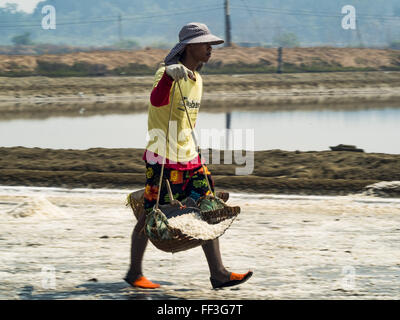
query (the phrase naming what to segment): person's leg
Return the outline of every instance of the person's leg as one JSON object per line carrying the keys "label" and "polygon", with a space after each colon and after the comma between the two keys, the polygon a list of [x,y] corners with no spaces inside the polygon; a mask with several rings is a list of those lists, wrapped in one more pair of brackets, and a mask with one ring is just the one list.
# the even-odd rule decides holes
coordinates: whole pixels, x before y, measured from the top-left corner
{"label": "person's leg", "polygon": [[[210,272],[211,277],[221,281],[225,281],[229,280],[229,273],[226,269],[223,264],[219,244],[219,239],[214,239],[216,240],[211,240],[202,245],[202,248],[205,254],[208,264]],[[200,197],[210,193],[204,172],[202,167],[191,177],[187,192],[196,202]],[[212,192],[214,192],[214,183],[211,174],[205,165],[205,169],[207,176]]]}
{"label": "person's leg", "polygon": [[[230,273],[226,270],[223,264],[219,244],[219,240],[215,239],[206,242],[202,247],[206,257],[208,264],[210,272],[211,277],[219,280],[224,281],[229,280]],[[203,168],[200,168],[192,175],[186,191],[188,195],[196,201],[201,197],[205,195],[210,193],[206,179],[204,173]],[[214,183],[210,173],[206,166],[205,169],[207,176],[212,192],[214,192]]]}
{"label": "person's leg", "polygon": [[143,276],[142,267],[142,261],[146,247],[148,242],[148,238],[143,231],[143,229],[145,222],[145,214],[142,214],[136,224],[133,230],[131,238],[130,268],[129,269],[126,276],[129,280],[135,280],[141,276]]}
{"label": "person's leg", "polygon": [[219,244],[219,239],[210,240],[203,244],[202,248],[205,254],[208,264],[211,278],[215,279],[222,282],[228,281],[230,276],[230,272],[224,267],[222,260]]}
{"label": "person's leg", "polygon": [[[132,233],[131,239],[131,243],[130,266],[125,278],[126,281],[133,286],[136,286],[144,288],[156,288],[160,285],[151,282],[144,277],[143,274],[142,264],[144,253],[148,243],[148,238],[144,231],[146,214],[150,212],[156,203],[158,192],[158,186],[160,165],[152,165],[146,164],[146,182],[144,196],[144,212],[140,215]],[[160,198],[160,204],[163,204],[163,198]],[[164,196],[163,191],[160,196]]]}
{"label": "person's leg", "polygon": [[[197,169],[193,172],[187,170],[186,176],[188,177],[189,181],[187,184],[185,191],[186,195],[196,201],[202,196],[210,194],[210,191],[208,187],[207,181],[203,172],[203,167]],[[214,182],[210,172],[206,166],[205,167],[206,171],[209,184],[210,184],[211,190],[214,194]]]}
{"label": "person's leg", "polygon": [[[236,285],[245,281],[252,276],[252,272],[250,271],[244,274],[239,274],[227,271],[223,263],[219,243],[219,239],[211,240],[202,245],[208,264],[210,272],[210,279],[214,288]],[[210,193],[204,173],[202,168],[192,176],[188,188],[187,193],[197,201],[199,197]],[[214,182],[210,173],[206,167],[205,169],[212,193],[215,193],[214,188]]]}

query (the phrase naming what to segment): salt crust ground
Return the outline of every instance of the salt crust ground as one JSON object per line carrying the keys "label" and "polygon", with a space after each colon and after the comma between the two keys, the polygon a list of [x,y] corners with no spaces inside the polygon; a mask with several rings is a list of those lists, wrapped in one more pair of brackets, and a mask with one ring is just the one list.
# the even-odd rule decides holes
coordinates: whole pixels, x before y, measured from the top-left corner
{"label": "salt crust ground", "polygon": [[400,299],[400,266],[398,260],[400,209],[400,201],[396,199],[385,199],[368,196],[316,196],[233,194],[229,202],[242,207],[242,211],[231,227],[220,240],[225,265],[231,270],[238,272],[254,270],[254,276],[243,286],[217,291],[211,290],[207,265],[202,250],[198,248],[172,255],[160,251],[151,245],[147,248],[144,264],[146,276],[163,284],[160,289],[150,291],[128,288],[122,279],[128,267],[129,257],[130,235],[135,221],[130,210],[123,205],[127,190],[107,190],[10,187],[2,187],[0,191],[0,221],[1,225],[0,250],[0,298],[5,299],[254,299]]}

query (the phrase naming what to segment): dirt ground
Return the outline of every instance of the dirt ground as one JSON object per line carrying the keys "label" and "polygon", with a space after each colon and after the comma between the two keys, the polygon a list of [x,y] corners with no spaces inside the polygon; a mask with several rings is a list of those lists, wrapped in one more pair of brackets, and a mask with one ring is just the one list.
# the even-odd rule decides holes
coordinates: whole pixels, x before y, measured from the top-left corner
{"label": "dirt ground", "polygon": [[[77,62],[85,62],[91,64],[105,65],[108,69],[113,69],[131,64],[143,65],[154,68],[162,61],[169,51],[168,49],[157,49],[148,48],[139,50],[113,51],[100,51],[69,53],[65,54],[23,55],[0,55],[0,73],[12,70],[17,66],[28,71],[33,71],[37,66],[37,60],[55,63],[60,63],[71,65]],[[358,48],[311,47],[313,48],[287,48],[283,49],[283,62],[297,66],[306,65],[311,66],[315,64],[329,66],[349,67],[358,68],[374,68],[379,69],[383,67],[389,68],[398,66],[400,59],[400,54],[398,50]],[[213,54],[209,63],[216,66],[227,65],[265,65],[275,67],[277,66],[277,49],[257,47],[249,48],[235,46],[233,47],[218,47],[213,50]]]}
{"label": "dirt ground", "polygon": [[[245,167],[244,165],[230,164],[224,164],[224,152],[221,152],[219,164],[213,163],[212,151],[202,150],[205,157],[208,153],[209,159],[208,166],[213,175],[217,189],[223,189],[242,192],[297,194],[332,195],[344,195],[362,192],[366,186],[381,181],[400,181],[400,155],[338,151],[306,152],[292,152],[276,150],[254,152],[254,170],[248,175],[236,175],[236,169]],[[33,148],[15,147],[11,148],[0,148],[0,185],[84,188],[131,188],[143,186],[145,181],[145,168],[142,159],[144,149],[106,149],[100,148],[84,150],[60,150]],[[251,160],[253,154],[242,154]]]}

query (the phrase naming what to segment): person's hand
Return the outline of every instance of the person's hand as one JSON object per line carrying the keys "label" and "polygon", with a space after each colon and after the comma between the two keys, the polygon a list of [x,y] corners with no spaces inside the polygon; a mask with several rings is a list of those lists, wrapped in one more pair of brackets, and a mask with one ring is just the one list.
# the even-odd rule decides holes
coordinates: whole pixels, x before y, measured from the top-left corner
{"label": "person's hand", "polygon": [[182,80],[183,78],[186,82],[189,76],[192,80],[194,77],[193,72],[185,67],[184,65],[180,64],[173,64],[166,67],[166,72],[170,77],[176,81]]}

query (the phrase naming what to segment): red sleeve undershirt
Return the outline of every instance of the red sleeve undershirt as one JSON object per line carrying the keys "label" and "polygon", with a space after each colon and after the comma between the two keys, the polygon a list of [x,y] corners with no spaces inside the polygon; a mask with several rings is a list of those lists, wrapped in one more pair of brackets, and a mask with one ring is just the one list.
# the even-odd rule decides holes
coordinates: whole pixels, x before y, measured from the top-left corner
{"label": "red sleeve undershirt", "polygon": [[156,107],[159,107],[164,106],[169,104],[170,100],[170,90],[172,86],[173,82],[173,79],[164,72],[163,76],[162,77],[158,83],[153,89],[151,93],[150,100],[151,104]]}

